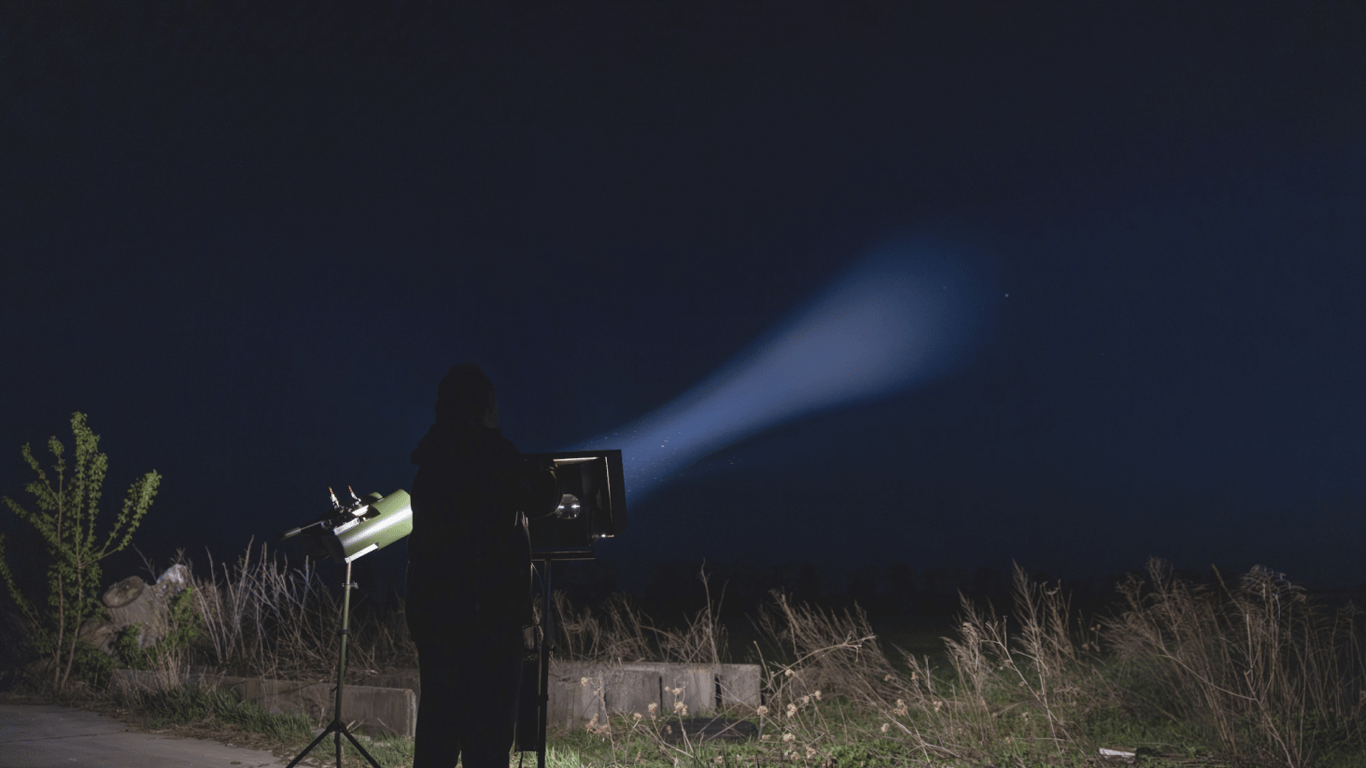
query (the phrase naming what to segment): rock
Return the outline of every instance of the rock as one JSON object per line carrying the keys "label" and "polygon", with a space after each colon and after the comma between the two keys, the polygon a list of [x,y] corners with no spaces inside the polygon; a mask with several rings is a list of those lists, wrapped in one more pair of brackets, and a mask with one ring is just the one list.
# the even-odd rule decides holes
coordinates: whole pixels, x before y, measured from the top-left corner
{"label": "rock", "polygon": [[190,570],[182,564],[177,564],[164,572],[154,585],[149,585],[139,576],[131,576],[109,587],[101,597],[108,611],[114,634],[136,624],[141,626],[138,641],[139,648],[149,647],[169,631],[169,607],[172,599],[192,584]]}
{"label": "rock", "polygon": [[111,621],[100,619],[89,619],[79,628],[78,637],[106,653],[111,653],[114,639],[117,635],[118,630]]}
{"label": "rock", "polygon": [[138,599],[147,586],[145,581],[137,576],[130,576],[108,588],[104,593],[102,599],[107,608],[113,609],[122,608]]}
{"label": "rock", "polygon": [[154,586],[167,600],[192,586],[192,578],[189,568],[183,564],[176,564],[162,573]]}
{"label": "rock", "polygon": [[117,633],[134,624],[141,626],[138,642],[140,649],[151,645],[165,632],[167,605],[140,577],[131,576],[111,586],[105,593],[103,597],[112,625]]}

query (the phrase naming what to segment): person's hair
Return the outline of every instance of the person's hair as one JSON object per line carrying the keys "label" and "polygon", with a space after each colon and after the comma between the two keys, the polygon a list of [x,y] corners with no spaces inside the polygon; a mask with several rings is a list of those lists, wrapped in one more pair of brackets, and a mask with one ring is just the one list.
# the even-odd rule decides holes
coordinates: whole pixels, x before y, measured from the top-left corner
{"label": "person's hair", "polygon": [[481,422],[495,400],[495,389],[492,382],[477,365],[470,361],[453,366],[439,384],[436,410],[438,422],[460,423]]}

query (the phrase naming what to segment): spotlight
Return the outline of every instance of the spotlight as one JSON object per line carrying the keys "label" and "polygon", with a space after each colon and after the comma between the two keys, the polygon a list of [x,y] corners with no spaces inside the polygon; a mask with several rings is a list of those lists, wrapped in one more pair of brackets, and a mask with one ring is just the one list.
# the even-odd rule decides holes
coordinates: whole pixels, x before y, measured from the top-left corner
{"label": "spotlight", "polygon": [[594,544],[600,539],[612,537],[625,530],[627,522],[626,499],[621,450],[600,450],[527,454],[529,461],[553,462],[561,496],[555,515],[529,520],[529,530],[534,560],[581,560],[594,558]]}

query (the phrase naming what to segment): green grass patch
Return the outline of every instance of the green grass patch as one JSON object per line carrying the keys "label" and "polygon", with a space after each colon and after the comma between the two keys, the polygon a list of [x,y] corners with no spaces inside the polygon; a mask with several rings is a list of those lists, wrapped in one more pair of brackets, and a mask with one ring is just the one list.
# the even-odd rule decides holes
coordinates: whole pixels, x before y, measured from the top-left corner
{"label": "green grass patch", "polygon": [[246,731],[281,739],[311,737],[313,722],[302,713],[286,714],[272,714],[255,702],[241,699],[234,693],[217,688],[183,685],[158,692],[144,692],[136,695],[136,709],[146,716],[148,727],[161,728],[173,725],[201,725],[216,722],[231,725]]}
{"label": "green grass patch", "polygon": [[[383,768],[410,768],[413,762],[414,750],[414,740],[405,737],[387,736],[372,737],[362,734],[354,734],[368,752]],[[336,755],[335,744],[336,734],[331,734],[308,755],[314,762],[335,766]],[[370,765],[348,740],[342,737],[343,755],[342,768],[370,768]],[[296,753],[306,747],[311,739],[291,751]]]}
{"label": "green grass patch", "polygon": [[[127,697],[123,703],[139,713],[148,728],[161,729],[177,726],[191,726],[210,731],[218,730],[222,739],[235,730],[265,736],[276,751],[292,754],[302,752],[318,735],[322,726],[303,713],[274,714],[266,710],[256,702],[242,699],[229,690],[187,684],[157,692],[140,692]],[[354,736],[379,763],[387,768],[411,766],[413,758],[413,740],[408,738],[391,736],[375,736],[354,732]],[[314,762],[336,765],[335,734],[330,734],[309,753]],[[348,768],[370,765],[343,735],[343,767]]]}

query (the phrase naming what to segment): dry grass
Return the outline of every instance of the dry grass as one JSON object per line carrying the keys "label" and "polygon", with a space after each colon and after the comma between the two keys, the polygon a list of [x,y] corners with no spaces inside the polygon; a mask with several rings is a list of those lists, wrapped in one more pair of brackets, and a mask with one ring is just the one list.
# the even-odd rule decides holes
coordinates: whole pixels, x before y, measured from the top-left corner
{"label": "dry grass", "polygon": [[[292,566],[282,554],[270,552],[264,543],[255,554],[250,546],[234,564],[215,567],[210,558],[210,580],[197,580],[198,609],[205,622],[207,639],[200,651],[209,666],[234,673],[295,680],[327,680],[334,676],[340,646],[341,598],[319,579],[315,563],[307,558]],[[416,668],[416,653],[406,630],[401,607],[371,610],[353,592],[348,649],[348,680],[362,683],[367,676],[394,668]]]}
{"label": "dry grass", "polygon": [[[1360,762],[1366,737],[1366,659],[1362,652],[1361,617],[1354,609],[1327,612],[1278,574],[1257,567],[1237,582],[1200,586],[1176,577],[1165,563],[1152,561],[1144,577],[1133,576],[1120,587],[1117,606],[1109,619],[1082,621],[1059,586],[1036,583],[1017,567],[1009,613],[963,600],[960,620],[940,667],[906,653],[893,663],[863,610],[834,611],[796,602],[778,592],[753,620],[764,678],[764,706],[728,715],[756,719],[763,736],[743,750],[745,763],[815,766],[982,765],[1096,765],[1098,747],[1209,749],[1204,764],[1320,766],[1326,753]],[[211,571],[195,590],[207,632],[199,647],[163,660],[159,671],[172,676],[191,663],[252,675],[325,680],[335,674],[340,604],[307,559],[294,566],[263,546]],[[662,628],[625,598],[614,598],[595,610],[575,609],[563,594],[554,595],[557,656],[574,660],[715,663],[724,661],[727,636],[703,573],[708,604],[673,628]],[[665,743],[666,722],[651,715],[643,719],[594,724],[580,737],[584,763],[618,763],[651,751],[669,762],[709,763],[732,754],[710,745]],[[354,610],[350,668],[358,681],[372,670],[417,666],[400,611]],[[591,758],[594,743],[604,743],[608,754]]]}
{"label": "dry grass", "polygon": [[[907,658],[908,672],[893,665],[863,610],[834,611],[796,602],[777,592],[754,620],[764,675],[764,704],[755,710],[728,714],[758,719],[761,739],[737,752],[703,744],[664,743],[654,714],[613,724],[591,723],[587,733],[603,746],[602,762],[609,764],[652,752],[669,761],[701,764],[736,762],[812,766],[942,764],[946,762],[991,763],[1004,759],[1008,764],[1089,763],[1096,751],[1077,735],[1089,693],[1077,681],[1091,678],[1084,665],[1093,655],[1090,639],[1076,646],[1069,608],[1059,589],[1034,584],[1017,571],[1014,620],[999,617],[965,602],[959,637],[948,641],[950,670],[931,669],[925,659]],[[610,623],[631,629],[649,623],[620,615]]]}
{"label": "dry grass", "polygon": [[865,613],[856,607],[843,612],[828,611],[812,605],[794,604],[784,593],[774,592],[771,604],[761,608],[754,625],[770,647],[782,650],[787,661],[771,660],[764,665],[768,676],[769,699],[784,706],[820,690],[825,695],[841,697],[867,705],[878,706],[894,701],[900,688],[895,684],[896,671],[881,647]]}
{"label": "dry grass", "polygon": [[704,607],[685,619],[681,628],[663,629],[626,597],[619,595],[611,597],[595,612],[590,608],[575,608],[563,592],[553,592],[552,597],[554,616],[552,624],[556,641],[553,647],[554,656],[569,660],[617,663],[655,661],[690,664],[695,663],[722,663],[729,633],[717,620],[721,600],[713,603],[707,574],[703,569],[699,574],[707,599]]}
{"label": "dry grass", "polygon": [[[902,653],[903,665],[893,664],[862,610],[830,611],[776,593],[754,620],[764,672],[764,706],[729,715],[756,718],[764,735],[739,753],[701,744],[664,743],[655,717],[591,724],[581,746],[588,756],[597,742],[607,751],[581,763],[640,762],[642,754],[700,765],[740,758],[745,764],[834,765],[1098,765],[1100,747],[1135,753],[1174,765],[1281,765],[1293,768],[1361,760],[1366,681],[1359,616],[1352,608],[1332,613],[1316,608],[1303,590],[1264,568],[1253,569],[1238,583],[1205,588],[1179,579],[1160,561],[1151,562],[1145,578],[1132,577],[1119,589],[1119,601],[1110,618],[1083,620],[1059,585],[1036,583],[1017,567],[1008,613],[964,600],[956,633],[945,640],[945,667]],[[715,637],[723,636],[712,609],[699,610],[680,630],[662,630],[625,600],[614,600],[596,614],[561,604],[561,644],[572,657],[600,660],[713,660]]]}
{"label": "dry grass", "polygon": [[870,687],[867,674],[861,676],[860,687],[873,693],[860,698],[881,720],[877,736],[931,763],[944,760],[987,761],[1007,756],[1019,761],[1083,761],[1095,753],[1087,739],[1081,738],[1079,724],[1095,700],[1094,676],[1087,670],[1093,646],[1089,640],[1078,641],[1074,618],[1061,589],[1031,582],[1019,567],[1014,573],[1013,616],[999,616],[991,606],[979,607],[964,598],[957,638],[944,638],[949,669],[934,669],[927,659],[902,654],[909,673],[892,672],[884,656],[873,668],[886,670],[878,687]]}
{"label": "dry grass", "polygon": [[1315,736],[1330,732],[1345,740],[1361,735],[1366,691],[1359,614],[1352,606],[1332,613],[1315,606],[1302,590],[1277,573],[1261,567],[1252,569],[1237,584],[1229,585],[1220,578],[1217,587],[1201,587],[1176,578],[1166,563],[1151,561],[1145,579],[1132,577],[1120,587],[1125,610],[1106,625],[1106,636],[1121,661],[1158,685],[1161,697],[1145,696],[1141,704],[1171,719],[1193,722],[1214,735],[1232,760],[1243,762],[1275,762],[1294,767],[1310,765],[1316,748]]}

